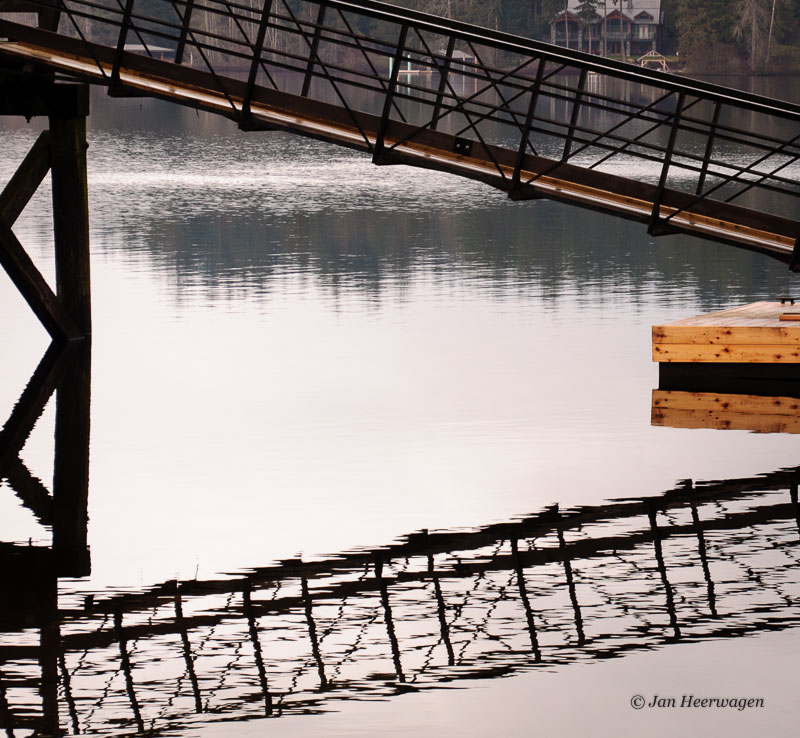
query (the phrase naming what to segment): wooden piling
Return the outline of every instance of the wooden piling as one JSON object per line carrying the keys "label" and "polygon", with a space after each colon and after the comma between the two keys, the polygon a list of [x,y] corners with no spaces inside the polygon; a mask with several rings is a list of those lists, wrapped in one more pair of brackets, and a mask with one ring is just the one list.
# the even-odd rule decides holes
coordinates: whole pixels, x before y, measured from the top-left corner
{"label": "wooden piling", "polygon": [[88,189],[86,157],[86,117],[79,115],[61,115],[57,112],[49,116],[51,147],[52,194],[56,267],[57,294],[65,310],[84,336],[91,334],[91,312]]}

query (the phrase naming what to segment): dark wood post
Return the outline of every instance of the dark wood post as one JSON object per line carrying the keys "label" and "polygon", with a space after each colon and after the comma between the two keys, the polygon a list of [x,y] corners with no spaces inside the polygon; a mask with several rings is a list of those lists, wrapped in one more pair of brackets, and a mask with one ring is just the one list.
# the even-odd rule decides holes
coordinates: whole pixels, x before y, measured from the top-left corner
{"label": "dark wood post", "polygon": [[76,86],[74,90],[75,104],[54,109],[49,116],[50,134],[54,231],[57,291],[60,302],[83,335],[91,335],[90,253],[89,246],[88,190],[86,156],[86,116],[89,112],[87,91]]}

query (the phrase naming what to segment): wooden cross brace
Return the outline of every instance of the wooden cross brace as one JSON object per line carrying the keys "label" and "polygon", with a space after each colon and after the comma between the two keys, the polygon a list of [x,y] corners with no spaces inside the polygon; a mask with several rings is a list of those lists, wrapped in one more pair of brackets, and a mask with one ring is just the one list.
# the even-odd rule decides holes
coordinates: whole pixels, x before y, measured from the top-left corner
{"label": "wooden cross brace", "polygon": [[[89,249],[88,194],[86,166],[86,129],[85,116],[68,111],[66,115],[50,114],[50,130],[43,131],[0,195],[0,263],[26,301],[53,339],[58,341],[79,339],[91,334],[91,317]],[[51,172],[57,291],[53,292],[13,232],[12,227],[48,173]]]}

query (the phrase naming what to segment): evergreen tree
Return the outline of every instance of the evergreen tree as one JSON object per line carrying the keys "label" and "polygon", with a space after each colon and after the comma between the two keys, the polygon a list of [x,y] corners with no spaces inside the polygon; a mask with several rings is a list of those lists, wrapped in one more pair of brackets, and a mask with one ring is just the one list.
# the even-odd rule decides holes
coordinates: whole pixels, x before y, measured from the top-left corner
{"label": "evergreen tree", "polygon": [[729,71],[737,56],[733,45],[732,29],[734,22],[731,12],[731,3],[726,0],[678,0],[677,11],[678,51],[691,70],[703,72],[720,72]]}
{"label": "evergreen tree", "polygon": [[591,25],[594,20],[597,13],[597,7],[600,0],[581,0],[576,7],[577,14],[581,21],[582,28],[589,28],[589,53],[592,53],[592,42]]}
{"label": "evergreen tree", "polygon": [[661,31],[661,49],[662,53],[674,53],[677,48],[677,19],[679,0],[662,0],[661,8],[663,15],[663,23]]}

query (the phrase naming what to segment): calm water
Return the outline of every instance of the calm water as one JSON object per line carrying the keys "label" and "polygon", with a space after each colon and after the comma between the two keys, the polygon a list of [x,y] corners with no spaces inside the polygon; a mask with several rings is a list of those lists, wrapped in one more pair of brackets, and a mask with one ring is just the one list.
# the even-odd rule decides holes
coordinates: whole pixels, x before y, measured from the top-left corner
{"label": "calm water", "polygon": [[[692,511],[685,500],[674,508],[584,517],[574,510],[617,499],[660,496],[683,480],[732,480],[770,473],[799,464],[797,435],[651,427],[651,393],[659,379],[650,358],[650,328],[654,323],[798,291],[785,266],[761,256],[684,237],[650,239],[644,227],[548,202],[514,203],[477,183],[402,167],[374,167],[362,155],[279,134],[243,134],[225,121],[151,102],[95,97],[89,135],[94,327],[91,363],[90,576],[59,582],[65,656],[58,666],[60,724],[70,731],[116,735],[144,730],[198,736],[579,735],[753,734],[791,735],[796,724],[798,540],[789,476],[717,490]],[[10,414],[49,342],[6,276],[0,277],[0,413]],[[0,709],[17,716],[15,735],[29,735],[24,716],[41,713],[36,661],[13,655],[0,664]],[[0,484],[0,541],[48,545],[51,536],[5,481]],[[48,277],[54,272],[46,185],[16,224],[15,232]],[[55,402],[51,399],[19,457],[29,471],[50,488],[53,477]],[[635,695],[764,698],[758,709],[631,709]],[[0,171],[6,180],[37,135],[38,125],[5,120]],[[15,628],[0,637],[0,647],[36,644],[37,630]],[[404,550],[387,548],[422,530],[472,533],[458,539],[411,539]],[[652,525],[671,531],[656,555]]]}

